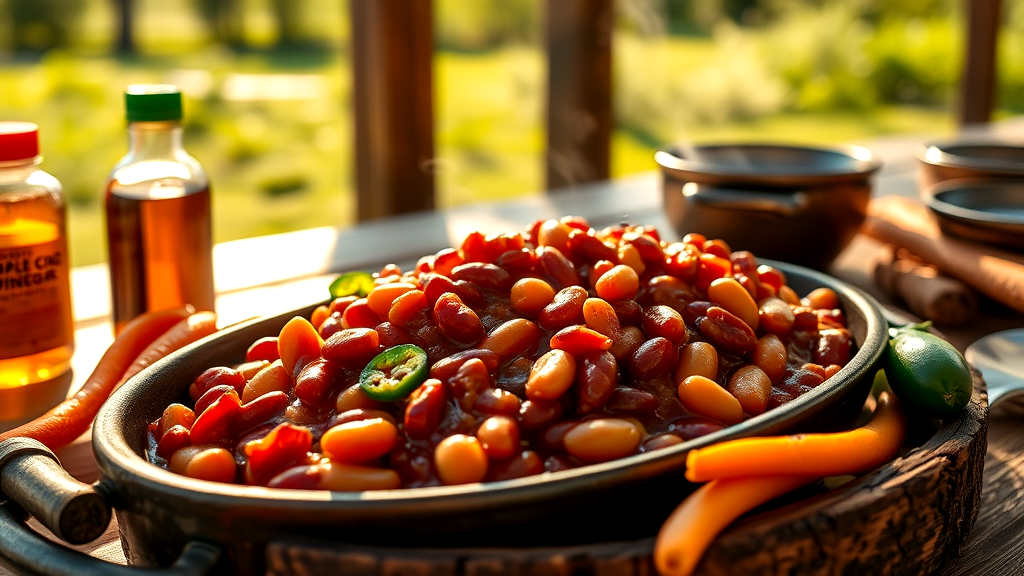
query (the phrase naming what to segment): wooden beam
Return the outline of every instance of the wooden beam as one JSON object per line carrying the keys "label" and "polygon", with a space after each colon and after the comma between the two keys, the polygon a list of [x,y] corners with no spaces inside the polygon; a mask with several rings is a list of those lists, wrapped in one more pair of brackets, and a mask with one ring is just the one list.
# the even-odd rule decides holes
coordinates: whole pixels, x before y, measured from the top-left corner
{"label": "wooden beam", "polygon": [[995,100],[997,39],[1000,20],[1000,0],[965,0],[967,17],[966,53],[960,89],[960,103],[958,113],[958,122],[961,128],[973,124],[990,122]]}
{"label": "wooden beam", "polygon": [[547,127],[546,186],[548,190],[609,178],[610,173],[610,143],[613,118],[611,91],[612,59],[612,32],[614,20],[614,0],[545,0],[547,54],[548,58],[546,122]]}
{"label": "wooden beam", "polygon": [[430,166],[434,155],[433,128],[432,69],[433,48],[431,0],[350,0],[352,40],[353,106],[355,141],[355,165],[358,219],[362,221],[400,213],[434,209],[434,177]]}

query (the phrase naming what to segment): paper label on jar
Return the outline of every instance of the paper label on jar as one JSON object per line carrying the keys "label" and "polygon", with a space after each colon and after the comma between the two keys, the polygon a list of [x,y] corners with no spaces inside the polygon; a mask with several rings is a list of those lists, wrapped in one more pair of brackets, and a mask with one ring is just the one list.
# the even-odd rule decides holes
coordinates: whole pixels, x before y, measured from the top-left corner
{"label": "paper label on jar", "polygon": [[28,246],[0,247],[0,360],[21,357],[57,348],[73,342],[73,323],[71,312],[68,254],[65,239],[60,239]]}

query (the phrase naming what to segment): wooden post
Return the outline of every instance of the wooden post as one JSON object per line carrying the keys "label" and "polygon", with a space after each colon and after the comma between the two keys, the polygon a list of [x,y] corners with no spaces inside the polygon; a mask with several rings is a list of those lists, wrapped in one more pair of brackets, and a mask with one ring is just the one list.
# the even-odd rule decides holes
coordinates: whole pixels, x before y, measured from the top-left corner
{"label": "wooden post", "polygon": [[352,40],[353,106],[355,141],[355,165],[358,220],[368,220],[405,212],[433,209],[434,205],[434,177],[430,165],[434,155],[433,132],[432,71],[433,44],[431,0],[350,0]]}
{"label": "wooden post", "polygon": [[965,0],[967,17],[966,55],[960,89],[960,103],[958,113],[958,122],[961,128],[978,123],[986,123],[990,121],[995,99],[996,69],[996,50],[1000,16],[1000,0]]}
{"label": "wooden post", "polygon": [[613,119],[611,93],[612,32],[614,20],[614,0],[545,0],[548,65],[546,121],[547,125],[546,186],[548,190],[608,178],[610,174],[610,140]]}

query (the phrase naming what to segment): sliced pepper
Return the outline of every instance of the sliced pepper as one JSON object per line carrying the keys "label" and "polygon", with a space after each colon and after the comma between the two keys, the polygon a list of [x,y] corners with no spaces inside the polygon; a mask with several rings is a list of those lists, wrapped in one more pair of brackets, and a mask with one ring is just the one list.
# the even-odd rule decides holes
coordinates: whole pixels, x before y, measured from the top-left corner
{"label": "sliced pepper", "polygon": [[354,295],[361,298],[367,296],[374,286],[373,282],[373,278],[371,274],[363,271],[355,271],[342,274],[330,284],[329,289],[332,299]]}
{"label": "sliced pepper", "polygon": [[426,380],[429,374],[427,354],[422,348],[412,344],[403,344],[386,349],[369,362],[360,374],[359,383],[364,392],[373,399],[381,401],[393,401],[400,400],[408,396]]}

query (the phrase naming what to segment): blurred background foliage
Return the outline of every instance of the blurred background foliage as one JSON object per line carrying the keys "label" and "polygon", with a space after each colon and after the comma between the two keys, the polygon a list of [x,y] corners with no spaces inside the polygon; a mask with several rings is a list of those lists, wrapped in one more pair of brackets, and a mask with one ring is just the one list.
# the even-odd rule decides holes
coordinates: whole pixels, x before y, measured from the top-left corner
{"label": "blurred background foliage", "polygon": [[[70,201],[72,254],[76,266],[105,261],[101,194],[105,176],[126,148],[122,93],[127,83],[174,82],[186,91],[186,148],[206,166],[214,192],[215,238],[221,241],[317,226],[353,223],[348,8],[346,0],[0,0],[0,118],[39,122],[46,169],[63,181]],[[616,127],[612,145],[613,176],[653,170],[653,150],[673,142],[732,139],[841,143],[896,133],[940,135],[954,132],[954,108],[964,42],[963,0],[619,0],[614,42]],[[545,71],[542,0],[434,0],[437,182],[440,206],[538,193],[543,187],[543,106]],[[1000,45],[997,116],[1024,113],[1024,60],[1013,56],[1024,51],[1024,3],[1005,3]]]}

